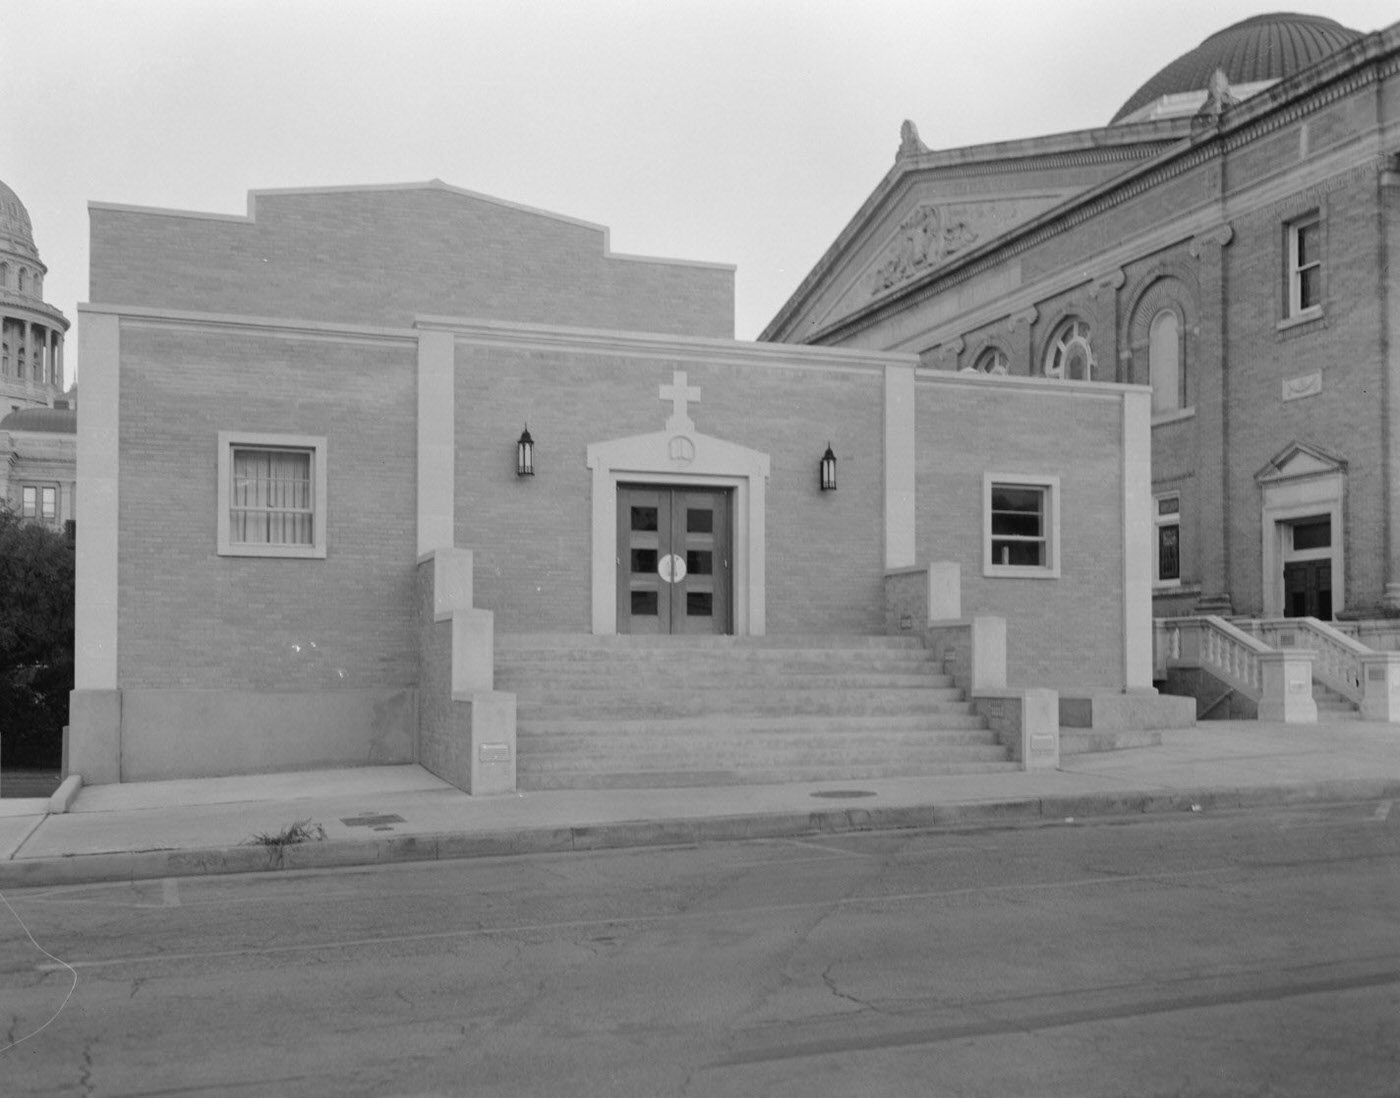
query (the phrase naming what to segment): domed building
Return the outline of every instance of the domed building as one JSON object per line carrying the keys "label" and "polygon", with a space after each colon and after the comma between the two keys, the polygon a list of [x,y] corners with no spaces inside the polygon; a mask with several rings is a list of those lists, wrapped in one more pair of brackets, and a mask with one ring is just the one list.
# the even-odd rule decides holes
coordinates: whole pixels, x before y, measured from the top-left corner
{"label": "domed building", "polygon": [[60,311],[42,300],[46,270],[35,243],[29,213],[13,190],[0,181],[0,496],[0,500],[25,518],[57,528],[74,519],[76,466],[76,392],[64,394],[64,338],[70,323]]}
{"label": "domed building", "polygon": [[[915,354],[925,370],[990,375],[1004,387],[1047,376],[1077,386],[1132,384],[1152,387],[1151,419],[1141,424],[1154,487],[1140,518],[1151,529],[1152,610],[1158,620],[1203,614],[1249,618],[1256,636],[1291,616],[1337,622],[1381,648],[1400,649],[1400,535],[1400,31],[1400,24],[1368,34],[1322,17],[1279,12],[1226,26],[1145,79],[1101,128],[950,150],[930,150],[906,121],[894,164],[760,338]],[[943,536],[932,523],[922,551],[941,560]],[[1323,647],[1321,634],[1296,642],[1303,647]]]}
{"label": "domed building", "polygon": [[1206,104],[1212,79],[1221,72],[1234,99],[1242,101],[1317,63],[1361,37],[1362,33],[1323,17],[1284,13],[1251,17],[1210,35],[1196,48],[1171,61],[1133,93],[1113,116],[1111,124],[1133,123],[1194,114]]}
{"label": "domed building", "polygon": [[15,411],[25,407],[52,406],[63,392],[63,343],[69,324],[62,312],[42,300],[46,269],[35,242],[29,213],[14,191],[0,180],[0,411]]}

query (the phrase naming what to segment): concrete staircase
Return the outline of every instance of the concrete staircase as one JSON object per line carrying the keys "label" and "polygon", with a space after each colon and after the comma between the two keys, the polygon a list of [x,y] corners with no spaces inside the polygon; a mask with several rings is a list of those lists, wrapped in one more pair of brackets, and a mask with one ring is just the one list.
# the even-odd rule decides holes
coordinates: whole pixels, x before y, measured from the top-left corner
{"label": "concrete staircase", "polygon": [[727,637],[604,637],[544,634],[497,637],[495,688],[517,694],[517,781],[519,789],[642,788],[827,780],[851,780],[1019,769],[917,638],[871,636],[741,638]]}
{"label": "concrete staircase", "polygon": [[1325,686],[1321,681],[1313,679],[1313,696],[1319,723],[1327,723],[1341,721],[1360,720],[1360,714],[1357,706],[1349,699]]}

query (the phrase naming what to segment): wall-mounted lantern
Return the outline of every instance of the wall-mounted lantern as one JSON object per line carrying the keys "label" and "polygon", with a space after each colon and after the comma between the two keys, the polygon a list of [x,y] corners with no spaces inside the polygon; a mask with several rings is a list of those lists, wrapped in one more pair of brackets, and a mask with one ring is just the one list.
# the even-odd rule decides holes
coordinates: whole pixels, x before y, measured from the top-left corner
{"label": "wall-mounted lantern", "polygon": [[534,476],[533,459],[533,451],[534,443],[526,425],[517,443],[517,476]]}
{"label": "wall-mounted lantern", "polygon": [[826,450],[820,461],[819,476],[820,487],[822,491],[835,490],[837,486],[836,471],[836,459],[829,442]]}

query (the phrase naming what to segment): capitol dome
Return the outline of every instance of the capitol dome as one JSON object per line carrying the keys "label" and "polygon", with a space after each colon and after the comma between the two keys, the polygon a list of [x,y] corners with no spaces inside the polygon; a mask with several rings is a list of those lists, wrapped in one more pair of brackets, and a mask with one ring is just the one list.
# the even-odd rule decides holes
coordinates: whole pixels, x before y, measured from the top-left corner
{"label": "capitol dome", "polygon": [[1168,64],[1141,86],[1117,111],[1110,124],[1192,113],[1205,101],[1205,92],[1215,71],[1220,69],[1241,99],[1303,70],[1364,35],[1325,17],[1286,13],[1274,13],[1247,18],[1208,37],[1201,44]]}
{"label": "capitol dome", "polygon": [[38,254],[34,241],[29,213],[14,191],[0,180],[0,251],[27,255],[37,260]]}
{"label": "capitol dome", "polygon": [[63,391],[63,343],[70,323],[62,313],[44,300],[44,279],[47,271],[36,246],[29,212],[13,189],[0,180],[0,413],[38,406],[51,407]]}

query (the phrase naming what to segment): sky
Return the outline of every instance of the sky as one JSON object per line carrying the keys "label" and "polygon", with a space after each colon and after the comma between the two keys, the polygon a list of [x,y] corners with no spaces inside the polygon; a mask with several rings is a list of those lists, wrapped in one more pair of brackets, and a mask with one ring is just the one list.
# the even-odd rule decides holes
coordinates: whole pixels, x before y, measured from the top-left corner
{"label": "sky", "polygon": [[[1102,126],[1155,71],[1224,26],[1277,7],[1238,0],[1139,2],[1099,0],[412,0],[0,0],[6,62],[0,68],[0,176],[28,207],[46,275],[45,298],[74,321],[87,293],[88,201],[244,215],[249,190],[442,180],[459,187],[607,226],[614,252],[735,264],[737,337],[756,338],[894,163],[903,119],[914,121],[926,146],[939,149]],[[1298,0],[1283,9],[1312,11],[1366,32],[1400,19],[1394,0]],[[70,377],[81,370],[72,330],[66,351]]]}

